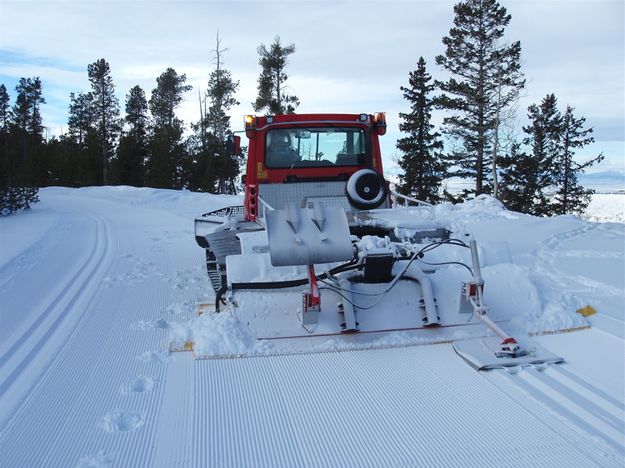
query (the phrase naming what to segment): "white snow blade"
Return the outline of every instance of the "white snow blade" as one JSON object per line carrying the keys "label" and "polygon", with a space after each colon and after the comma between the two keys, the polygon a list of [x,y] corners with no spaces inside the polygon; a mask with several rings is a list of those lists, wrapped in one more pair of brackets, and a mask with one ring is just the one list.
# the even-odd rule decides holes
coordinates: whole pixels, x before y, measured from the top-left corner
{"label": "white snow blade", "polygon": [[522,349],[526,350],[528,353],[517,357],[497,357],[496,353],[500,350],[501,339],[498,337],[487,337],[489,338],[470,339],[453,342],[453,347],[457,354],[463,358],[466,362],[477,370],[487,370],[519,366],[527,366],[545,364],[554,364],[563,362],[564,359],[552,353],[531,340],[527,339],[520,341]]}
{"label": "white snow blade", "polygon": [[271,261],[273,266],[309,265],[351,260],[354,255],[347,219],[344,210],[339,207],[328,207],[314,203],[313,209],[296,207],[293,203],[284,210],[271,210],[266,213],[266,221]]}

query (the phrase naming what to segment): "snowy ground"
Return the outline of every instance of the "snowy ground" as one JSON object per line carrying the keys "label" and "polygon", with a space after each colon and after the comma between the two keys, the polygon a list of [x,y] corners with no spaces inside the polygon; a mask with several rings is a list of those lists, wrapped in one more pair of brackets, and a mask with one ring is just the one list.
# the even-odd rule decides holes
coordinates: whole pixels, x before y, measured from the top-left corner
{"label": "snowy ground", "polygon": [[[193,319],[197,303],[213,299],[204,269],[203,253],[193,241],[193,216],[238,202],[239,198],[122,187],[74,189],[50,188],[40,191],[41,202],[28,212],[0,220],[0,465],[9,467],[114,466],[477,466],[624,466],[625,442],[625,194],[603,194],[593,199],[588,220],[565,216],[545,220],[508,212],[487,198],[456,207],[440,206],[437,213],[457,228],[470,229],[479,242],[507,241],[517,270],[522,271],[534,287],[543,309],[535,325],[586,324],[589,330],[537,338],[541,345],[566,358],[565,364],[515,373],[500,371],[479,374],[458,357],[449,344],[236,359],[193,360],[190,353],[167,353],[170,330]],[[585,320],[574,310],[590,304],[599,312]]]}
{"label": "snowy ground", "polygon": [[625,191],[621,191],[620,193],[598,193],[593,196],[584,218],[594,221],[605,222],[614,222],[625,223]]}

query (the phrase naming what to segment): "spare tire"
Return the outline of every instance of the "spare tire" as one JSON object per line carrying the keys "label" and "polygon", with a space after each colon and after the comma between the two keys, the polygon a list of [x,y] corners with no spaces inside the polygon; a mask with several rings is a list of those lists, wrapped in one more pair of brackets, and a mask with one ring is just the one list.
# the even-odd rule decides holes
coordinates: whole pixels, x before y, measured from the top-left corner
{"label": "spare tire", "polygon": [[347,182],[346,187],[346,194],[350,204],[356,208],[365,210],[370,209],[374,209],[382,205],[388,194],[388,187],[386,182],[380,174],[371,169],[361,169],[354,173]]}

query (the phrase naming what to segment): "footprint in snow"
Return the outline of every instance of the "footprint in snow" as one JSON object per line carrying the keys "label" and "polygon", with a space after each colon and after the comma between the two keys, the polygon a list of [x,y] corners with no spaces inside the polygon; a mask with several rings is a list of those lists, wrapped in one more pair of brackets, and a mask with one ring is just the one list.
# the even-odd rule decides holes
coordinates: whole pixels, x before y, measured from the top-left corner
{"label": "footprint in snow", "polygon": [[173,356],[169,352],[165,351],[147,351],[138,357],[138,359],[144,362],[153,363],[160,363],[165,364],[169,362],[174,360]]}
{"label": "footprint in snow", "polygon": [[101,418],[100,425],[103,430],[110,433],[121,432],[129,432],[137,430],[145,424],[144,416],[136,412],[119,410],[115,410]]}
{"label": "footprint in snow", "polygon": [[196,302],[188,301],[184,301],[186,302],[173,303],[168,306],[165,310],[165,312],[171,315],[177,315],[175,316],[184,315],[189,315],[189,313],[192,317],[195,313],[197,306]]}
{"label": "footprint in snow", "polygon": [[130,329],[133,330],[140,330],[142,331],[152,329],[167,329],[171,327],[168,321],[162,318],[154,321],[144,321],[142,320],[131,324]]}
{"label": "footprint in snow", "polygon": [[147,392],[152,390],[155,384],[155,380],[150,377],[146,376],[139,376],[134,379],[128,383],[122,386],[122,393],[125,394],[138,393],[142,393]]}
{"label": "footprint in snow", "polygon": [[113,456],[109,454],[105,454],[101,449],[96,455],[90,455],[81,457],[77,463],[76,468],[106,468],[111,466],[114,460]]}

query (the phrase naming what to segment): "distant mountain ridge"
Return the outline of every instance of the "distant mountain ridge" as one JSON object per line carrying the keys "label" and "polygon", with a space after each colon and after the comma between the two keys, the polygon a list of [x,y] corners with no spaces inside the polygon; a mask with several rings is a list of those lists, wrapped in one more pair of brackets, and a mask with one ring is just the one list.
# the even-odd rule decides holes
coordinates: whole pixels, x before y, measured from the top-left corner
{"label": "distant mountain ridge", "polygon": [[608,171],[604,171],[582,174],[579,179],[614,179],[625,180],[625,170],[612,170]]}
{"label": "distant mountain ridge", "polygon": [[598,193],[610,193],[625,192],[625,170],[612,170],[610,171],[605,171],[583,174],[579,175],[579,181],[582,186],[593,189]]}

